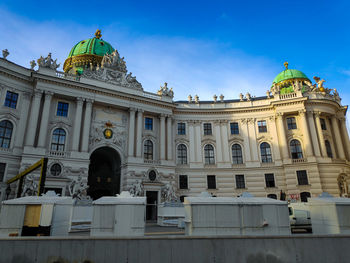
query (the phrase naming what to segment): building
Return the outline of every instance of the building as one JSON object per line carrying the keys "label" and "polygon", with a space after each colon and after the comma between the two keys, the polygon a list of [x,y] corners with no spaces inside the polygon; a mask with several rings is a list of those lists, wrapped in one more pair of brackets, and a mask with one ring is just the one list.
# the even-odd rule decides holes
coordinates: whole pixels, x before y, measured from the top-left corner
{"label": "building", "polygon": [[[31,61],[31,69],[25,68],[7,60],[8,52],[4,49],[0,64],[0,165],[1,199],[12,198],[16,192],[16,183],[7,188],[6,181],[43,157],[49,157],[45,188],[69,196],[72,182],[82,182],[89,185],[88,193],[94,199],[104,195],[114,195],[123,190],[131,190],[147,196],[149,203],[159,202],[168,197],[161,194],[171,192],[178,197],[196,195],[206,190],[216,196],[237,196],[247,191],[258,197],[286,198],[305,201],[307,197],[327,192],[336,196],[348,196],[350,148],[345,119],[347,107],[342,105],[337,91],[323,87],[324,80],[314,77],[316,85],[301,71],[286,68],[273,81],[271,87],[262,98],[240,94],[239,99],[225,100],[223,96],[214,96],[213,101],[200,101],[198,96],[182,101],[173,101],[173,90],[168,88],[166,82],[156,94],[145,91],[135,77],[128,73],[124,59],[108,42],[102,40],[100,31],[96,31],[95,37],[81,41],[73,47],[63,67],[65,72],[57,72],[58,64],[50,55],[38,59],[38,70],[35,61]],[[37,182],[39,175],[34,173],[33,183]]]}

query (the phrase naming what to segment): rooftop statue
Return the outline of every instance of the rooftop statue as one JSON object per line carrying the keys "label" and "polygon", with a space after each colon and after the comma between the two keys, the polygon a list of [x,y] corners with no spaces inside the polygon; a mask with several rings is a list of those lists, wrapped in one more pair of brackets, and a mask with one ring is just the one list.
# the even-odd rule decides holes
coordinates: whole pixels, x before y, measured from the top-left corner
{"label": "rooftop statue", "polygon": [[173,98],[174,94],[173,89],[171,88],[169,89],[167,85],[168,85],[166,81],[164,84],[164,86],[160,86],[160,88],[157,93],[158,95],[163,96],[168,96],[172,98]]}
{"label": "rooftop statue", "polygon": [[4,59],[7,59],[7,56],[10,54],[7,49],[3,49],[5,50],[2,50],[2,54]]}
{"label": "rooftop statue", "polygon": [[320,92],[324,92],[325,90],[324,85],[323,87],[323,83],[326,81],[323,79],[318,78],[320,77],[314,76],[313,78],[315,81],[317,85],[317,87]]}
{"label": "rooftop statue", "polygon": [[57,59],[53,60],[52,58],[52,54],[50,52],[46,58],[45,58],[41,56],[37,61],[39,67],[53,69],[53,70],[57,70],[57,69],[60,65],[61,64],[57,64]]}

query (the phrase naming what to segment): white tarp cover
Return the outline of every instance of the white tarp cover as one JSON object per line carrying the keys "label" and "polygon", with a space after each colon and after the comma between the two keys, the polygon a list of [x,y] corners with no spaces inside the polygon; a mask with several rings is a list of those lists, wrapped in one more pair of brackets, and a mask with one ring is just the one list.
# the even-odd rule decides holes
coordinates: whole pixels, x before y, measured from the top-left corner
{"label": "white tarp cover", "polygon": [[21,235],[21,231],[22,229],[25,211],[25,205],[15,205],[17,206],[3,204],[2,207],[0,215],[0,236],[4,237],[8,237],[9,233],[18,233],[19,237]]}

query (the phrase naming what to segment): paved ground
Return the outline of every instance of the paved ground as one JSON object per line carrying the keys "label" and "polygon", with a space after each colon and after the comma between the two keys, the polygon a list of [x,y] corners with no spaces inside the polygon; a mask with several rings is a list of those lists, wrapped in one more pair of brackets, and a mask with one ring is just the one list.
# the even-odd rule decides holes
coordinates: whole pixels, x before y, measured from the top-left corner
{"label": "paved ground", "polygon": [[160,226],[155,223],[153,223],[147,222],[145,228],[145,236],[149,236],[168,235],[183,235],[185,234],[184,229],[178,228],[179,227],[167,226]]}

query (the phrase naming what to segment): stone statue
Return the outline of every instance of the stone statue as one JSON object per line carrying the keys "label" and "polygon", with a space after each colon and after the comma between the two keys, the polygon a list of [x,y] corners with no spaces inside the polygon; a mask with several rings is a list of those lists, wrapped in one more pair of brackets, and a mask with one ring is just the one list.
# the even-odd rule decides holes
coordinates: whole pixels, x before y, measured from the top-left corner
{"label": "stone statue", "polygon": [[191,104],[192,100],[192,96],[190,95],[188,95],[188,100]]}
{"label": "stone statue", "polygon": [[224,100],[224,95],[222,93],[220,96],[220,101],[223,102]]}
{"label": "stone statue", "polygon": [[267,89],[266,94],[267,98],[270,98],[270,91],[268,90]]}
{"label": "stone statue", "polygon": [[57,64],[57,59],[55,60],[52,59],[52,55],[50,52],[46,58],[44,58],[41,56],[37,61],[39,68],[41,67],[44,68],[48,68],[53,70],[57,70],[57,69],[60,65],[61,64]]}
{"label": "stone statue", "polygon": [[3,51],[2,49],[2,54],[4,59],[7,59],[7,56],[11,53],[9,53],[8,49],[4,49]]}
{"label": "stone statue", "polygon": [[70,184],[68,188],[69,188],[69,191],[70,195],[73,199],[77,199],[81,200],[83,199],[87,199],[87,192],[88,186],[83,182],[82,177],[80,174],[77,179],[78,180],[73,180]]}
{"label": "stone statue", "polygon": [[250,93],[246,93],[246,98],[249,102],[251,100],[251,96]]}
{"label": "stone statue", "polygon": [[333,94],[334,98],[336,99],[340,99],[340,98],[339,94],[335,88],[334,87]]}
{"label": "stone statue", "polygon": [[217,98],[216,93],[213,97],[215,104],[217,102]]}
{"label": "stone statue", "polygon": [[244,100],[244,96],[241,92],[239,95],[240,101],[243,101]]}
{"label": "stone statue", "polygon": [[30,61],[31,70],[34,70],[35,66],[37,65],[35,61],[36,60],[31,60],[33,61]]}
{"label": "stone statue", "polygon": [[143,187],[142,182],[141,180],[137,180],[131,187],[129,191],[131,195],[136,196],[134,197],[138,196],[142,196],[143,194]]}
{"label": "stone statue", "polygon": [[197,95],[195,95],[195,103],[199,103],[199,96]]}
{"label": "stone statue", "polygon": [[168,182],[165,186],[163,190],[163,197],[165,202],[171,202],[176,201],[177,197],[175,193],[175,188],[174,190],[173,182]]}
{"label": "stone statue", "polygon": [[323,83],[326,81],[323,79],[318,78],[320,77],[315,76],[313,77],[315,81],[317,84],[317,88],[318,88],[320,92],[324,92],[325,90],[324,85],[323,87]]}
{"label": "stone statue", "polygon": [[37,195],[38,191],[38,187],[37,183],[36,183],[33,175],[27,175],[24,182],[24,187],[22,192],[22,196],[33,196]]}
{"label": "stone statue", "polygon": [[173,89],[171,88],[169,89],[167,85],[168,85],[166,81],[164,84],[164,86],[160,86],[160,88],[157,93],[158,95],[163,96],[168,96],[172,98],[173,98],[174,94]]}

